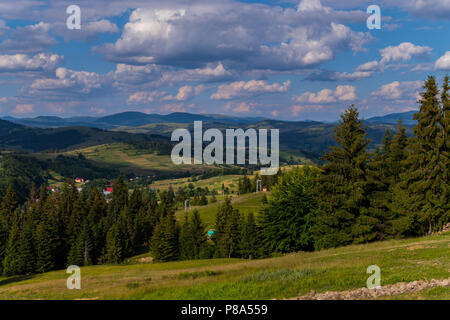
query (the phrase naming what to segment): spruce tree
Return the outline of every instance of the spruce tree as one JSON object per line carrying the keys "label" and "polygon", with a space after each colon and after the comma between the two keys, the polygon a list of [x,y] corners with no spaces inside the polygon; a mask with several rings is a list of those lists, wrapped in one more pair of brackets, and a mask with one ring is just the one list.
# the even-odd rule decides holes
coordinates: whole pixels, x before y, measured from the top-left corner
{"label": "spruce tree", "polygon": [[318,208],[315,228],[315,247],[319,249],[340,246],[350,244],[356,240],[362,242],[372,235],[373,221],[367,211],[369,203],[366,178],[368,157],[366,150],[371,140],[366,139],[367,134],[356,108],[352,106],[342,115],[338,125],[335,129],[335,138],[339,146],[332,147],[330,152],[324,155],[324,159],[329,162],[323,167],[323,172],[319,180]]}
{"label": "spruce tree", "polygon": [[[427,230],[430,234],[435,228],[439,219],[444,215],[445,210],[445,206],[443,197],[446,193],[446,184],[443,179],[446,174],[444,155],[439,143],[442,139],[444,133],[441,126],[442,108],[438,97],[439,91],[434,77],[429,77],[424,85],[424,91],[420,100],[420,111],[413,116],[418,122],[414,129],[415,136],[412,141],[412,152],[408,160],[409,171],[404,175],[407,192],[407,197],[402,200],[409,202],[409,211],[414,215],[418,215],[418,222],[427,225]],[[421,234],[421,231],[413,229],[413,233]]]}
{"label": "spruce tree", "polygon": [[253,213],[249,213],[246,217],[243,223],[241,230],[240,251],[242,258],[250,259],[259,258],[261,255],[262,250],[260,240],[261,242],[260,231],[256,223],[255,217]]}
{"label": "spruce tree", "polygon": [[215,227],[216,231],[215,235],[213,239],[216,244],[216,255],[219,257],[228,257],[226,258],[237,257],[239,254],[240,232],[241,220],[241,216],[238,210],[233,208],[231,204],[231,200],[228,196],[219,208],[216,218],[216,223]]}
{"label": "spruce tree", "polygon": [[122,241],[122,236],[120,231],[120,227],[115,223],[108,232],[106,239],[106,262],[114,264],[123,262],[124,256],[124,247]]}
{"label": "spruce tree", "polygon": [[21,260],[20,249],[20,244],[21,228],[20,230],[21,223],[20,214],[18,210],[16,210],[11,220],[12,224],[10,230],[5,252],[5,257],[3,261],[3,273],[7,276],[18,275],[23,273],[23,261]]}
{"label": "spruce tree", "polygon": [[22,263],[21,269],[24,274],[33,273],[36,268],[36,250],[34,238],[34,230],[36,221],[33,218],[32,213],[33,213],[30,209],[26,214],[23,224],[21,236],[21,240],[19,249],[20,251],[20,259]]}
{"label": "spruce tree", "polygon": [[168,212],[167,214],[160,222],[155,228],[152,238],[151,243],[151,252],[155,261],[173,261],[179,259],[179,231],[173,212]]}

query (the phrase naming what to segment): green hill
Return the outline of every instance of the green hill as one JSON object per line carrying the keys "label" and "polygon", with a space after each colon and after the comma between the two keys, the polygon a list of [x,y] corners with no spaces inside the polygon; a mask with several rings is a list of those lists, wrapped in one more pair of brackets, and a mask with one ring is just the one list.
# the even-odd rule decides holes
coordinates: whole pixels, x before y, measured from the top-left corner
{"label": "green hill", "polygon": [[[355,245],[309,253],[300,252],[280,257],[258,260],[221,259],[173,262],[169,263],[151,263],[145,256],[137,257],[122,265],[102,265],[81,268],[81,290],[69,290],[65,287],[68,275],[64,270],[35,275],[8,278],[0,277],[0,299],[195,299],[279,299],[295,297],[309,294],[313,289],[317,294],[329,291],[340,291],[365,287],[368,276],[366,272],[368,265],[378,265],[381,270],[381,286],[418,280],[449,279],[450,256],[448,254],[450,243],[450,233],[445,234],[413,239],[388,241],[361,245]],[[402,292],[381,297],[381,299],[450,299],[450,287],[438,286],[419,291]]]}

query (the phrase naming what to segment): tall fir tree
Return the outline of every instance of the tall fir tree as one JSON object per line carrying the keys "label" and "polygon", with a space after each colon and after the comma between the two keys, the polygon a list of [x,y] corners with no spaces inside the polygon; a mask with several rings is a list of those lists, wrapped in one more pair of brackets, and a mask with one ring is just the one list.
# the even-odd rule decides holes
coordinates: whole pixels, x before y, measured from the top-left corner
{"label": "tall fir tree", "polygon": [[367,134],[356,108],[352,106],[342,115],[338,125],[335,129],[335,136],[338,146],[332,148],[324,157],[329,163],[324,166],[322,175],[319,180],[318,208],[315,228],[315,248],[320,249],[345,245],[355,242],[363,242],[370,239],[373,235],[373,227],[374,221],[367,211],[369,204],[367,189],[367,168],[368,156],[366,150],[371,140],[366,138]]}
{"label": "tall fir tree", "polygon": [[412,152],[408,160],[409,171],[404,174],[405,185],[408,195],[401,200],[408,202],[408,207],[410,214],[415,215],[408,220],[413,222],[413,225],[406,228],[407,233],[420,234],[424,231],[413,227],[418,223],[427,225],[427,232],[431,233],[437,225],[437,221],[444,215],[444,203],[443,194],[446,195],[446,185],[443,179],[446,170],[445,167],[444,155],[439,145],[443,135],[443,129],[440,124],[442,115],[442,108],[438,97],[439,93],[435,78],[431,76],[424,83],[424,91],[420,100],[420,111],[413,116],[418,123],[414,128],[415,137],[413,138],[411,146]]}
{"label": "tall fir tree", "polygon": [[152,238],[151,243],[151,252],[155,261],[173,261],[179,259],[179,229],[176,222],[173,212],[168,212],[167,214],[159,223],[155,228]]}
{"label": "tall fir tree", "polygon": [[230,258],[239,256],[240,232],[241,220],[241,216],[238,210],[233,208],[231,204],[231,200],[228,196],[219,208],[216,218],[215,233],[214,240],[216,244],[216,255],[219,257],[223,257]]}
{"label": "tall fir tree", "polygon": [[245,218],[241,229],[240,248],[240,253],[242,258],[249,259],[253,259],[258,258],[262,256],[262,251],[260,230],[259,230],[255,217],[253,213],[249,213]]}
{"label": "tall fir tree", "polygon": [[3,273],[7,276],[22,274],[23,270],[23,262],[20,255],[21,220],[21,219],[19,210],[16,209],[11,220],[12,223],[8,239],[6,246],[5,255],[3,262]]}

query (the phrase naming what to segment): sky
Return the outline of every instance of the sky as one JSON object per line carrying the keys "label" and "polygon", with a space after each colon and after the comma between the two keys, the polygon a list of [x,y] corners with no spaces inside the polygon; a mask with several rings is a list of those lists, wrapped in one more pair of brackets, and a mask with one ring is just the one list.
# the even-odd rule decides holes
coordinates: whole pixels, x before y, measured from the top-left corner
{"label": "sky", "polygon": [[[66,117],[102,116],[127,111],[165,114],[176,112],[264,117],[286,120],[335,121],[345,109],[354,104],[364,118],[419,109],[417,102],[426,76],[433,75],[441,82],[450,69],[450,0],[384,0],[374,1],[352,0],[251,0],[245,1],[223,0],[81,0],[75,1],[0,0],[0,115],[23,118],[47,115]],[[381,10],[381,29],[369,29],[367,7],[377,4]],[[73,4],[80,8],[81,29],[68,29],[67,21],[73,21],[66,9]]]}

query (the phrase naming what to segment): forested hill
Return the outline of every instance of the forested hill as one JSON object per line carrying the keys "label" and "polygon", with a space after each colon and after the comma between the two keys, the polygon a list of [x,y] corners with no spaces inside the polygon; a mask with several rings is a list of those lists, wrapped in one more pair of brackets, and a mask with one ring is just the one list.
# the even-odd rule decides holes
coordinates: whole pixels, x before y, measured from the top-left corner
{"label": "forested hill", "polygon": [[50,150],[64,150],[72,148],[84,147],[102,144],[118,142],[134,142],[159,141],[164,144],[167,144],[167,139],[157,135],[152,135],[134,134],[123,132],[113,132],[95,128],[81,127],[70,127],[46,129],[41,129],[28,127],[0,119],[0,147],[6,149],[19,150],[32,152],[36,152]]}

